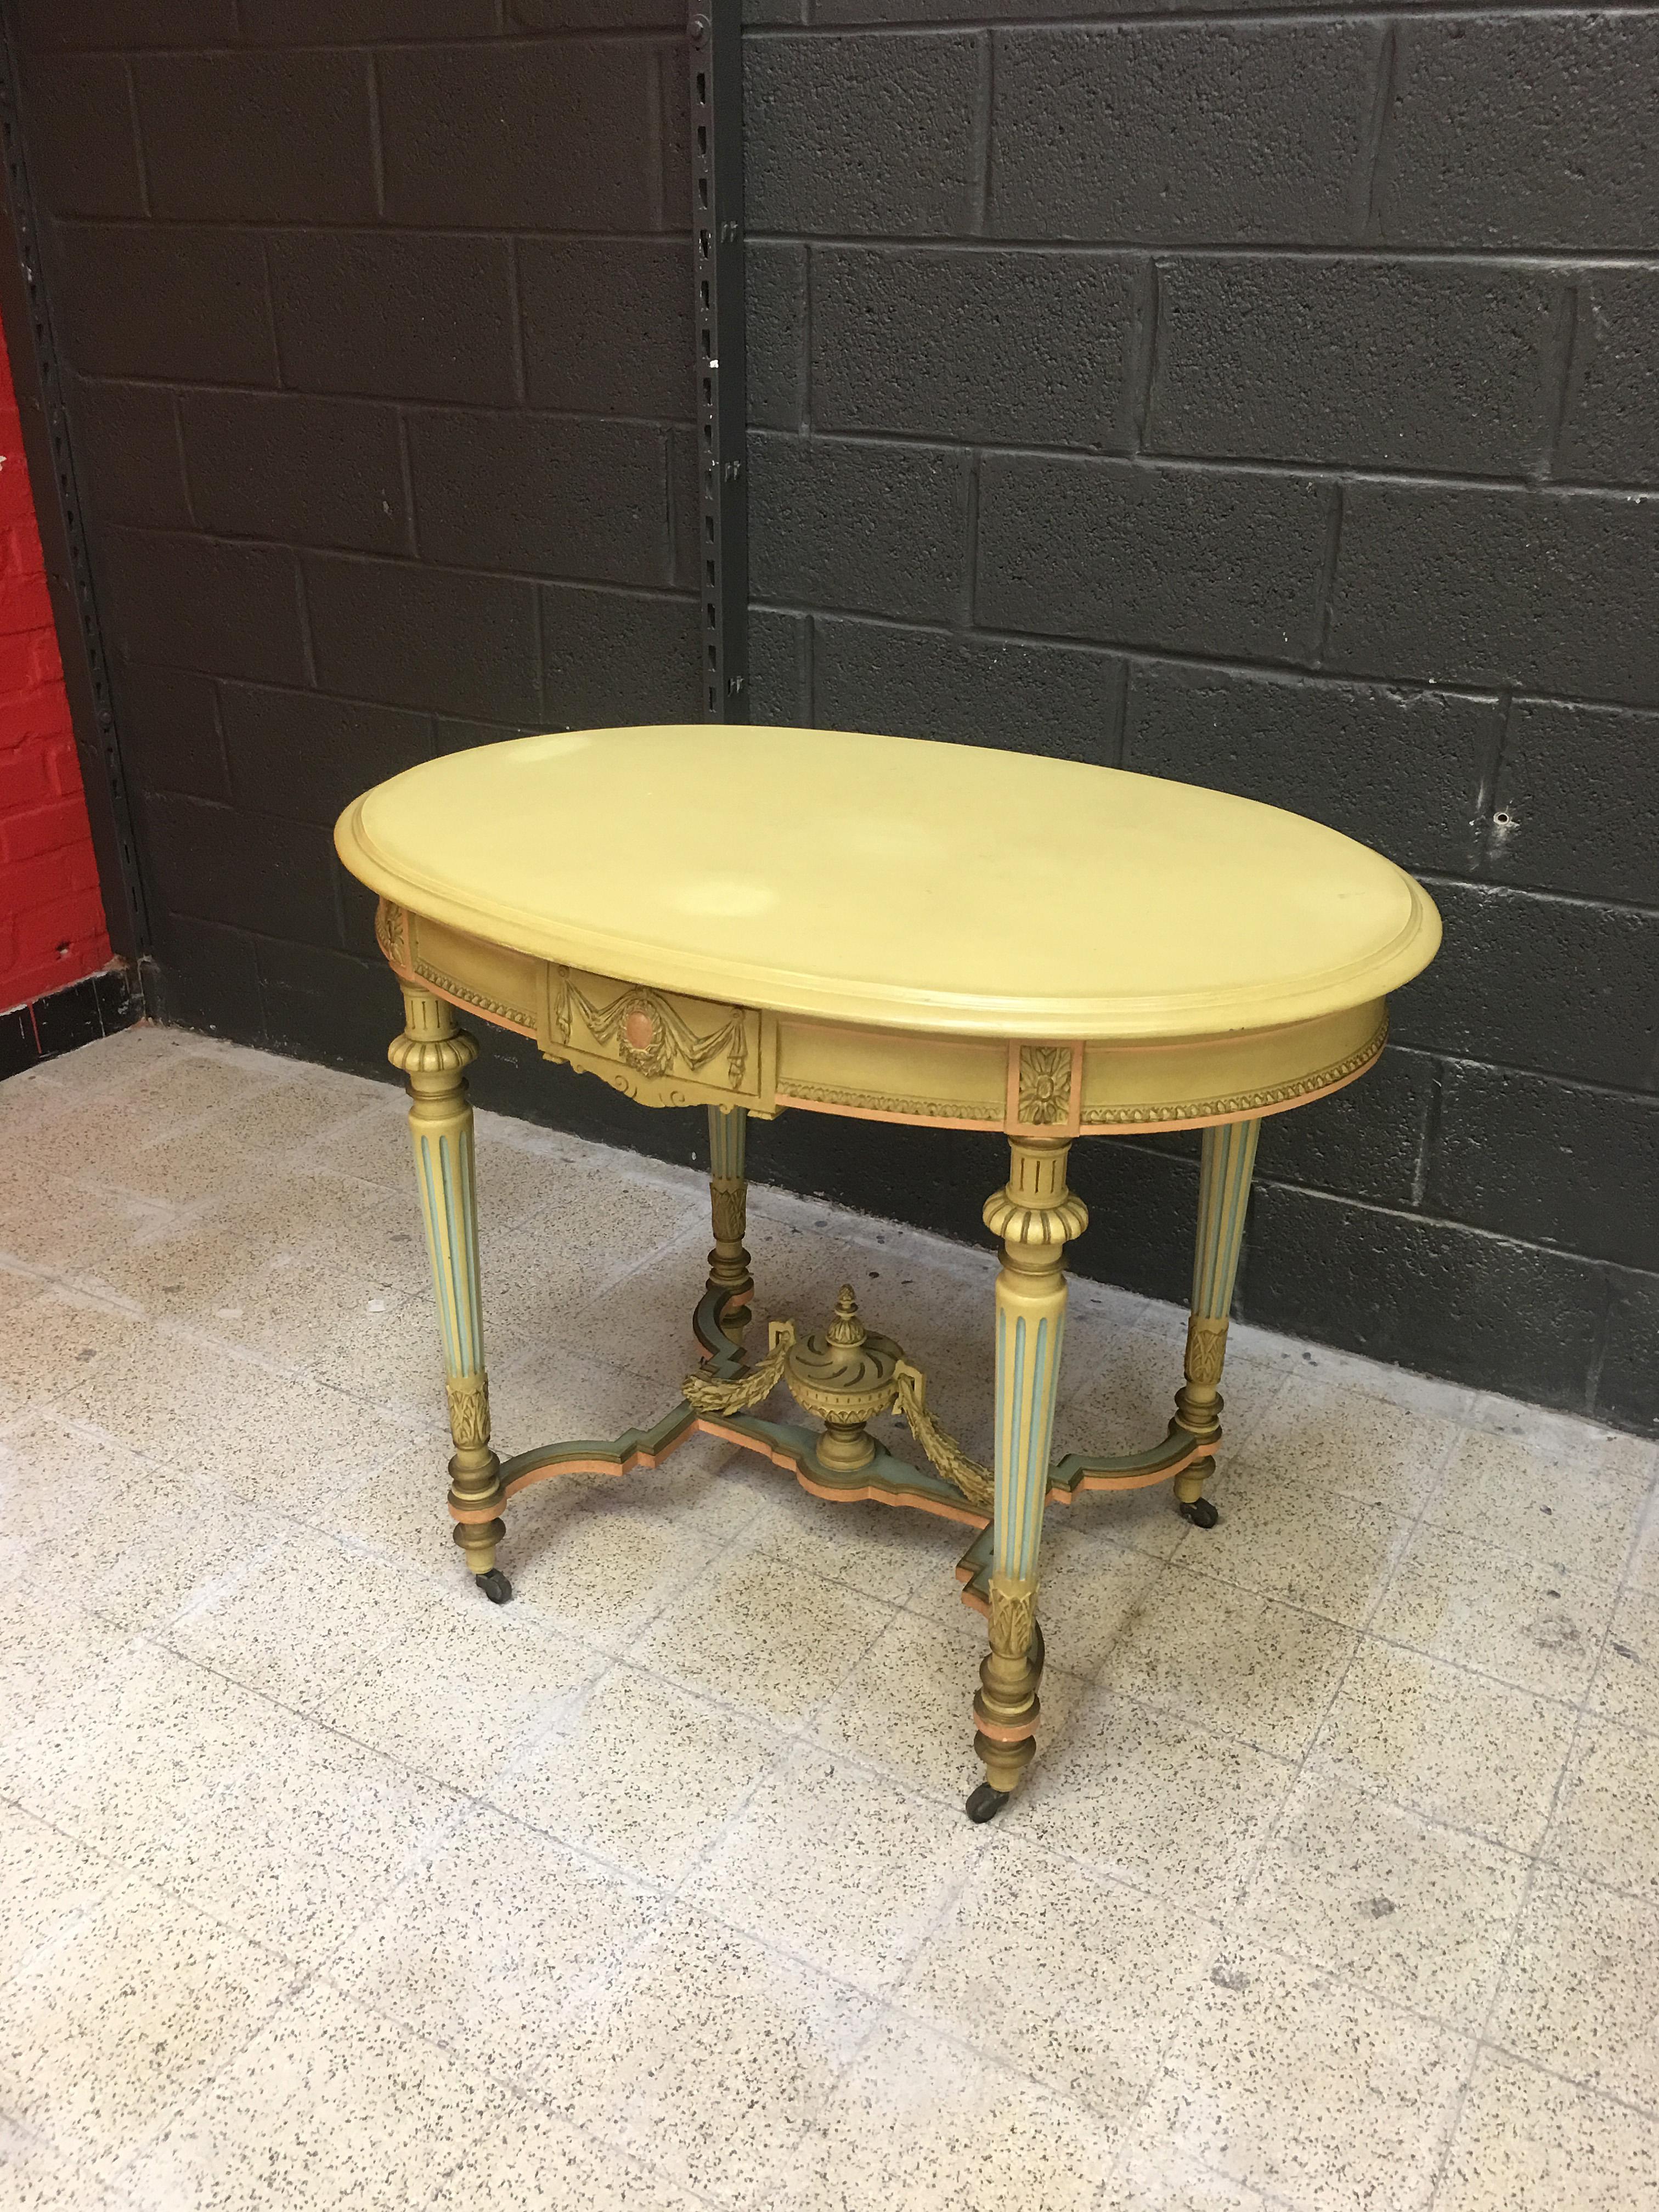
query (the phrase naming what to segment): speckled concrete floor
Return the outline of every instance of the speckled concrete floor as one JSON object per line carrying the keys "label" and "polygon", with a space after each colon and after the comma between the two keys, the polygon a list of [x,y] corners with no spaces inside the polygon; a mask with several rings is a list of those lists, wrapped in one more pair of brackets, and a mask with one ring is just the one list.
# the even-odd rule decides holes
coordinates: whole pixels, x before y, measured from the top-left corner
{"label": "speckled concrete floor", "polygon": [[[434,1344],[397,1095],[381,1087],[168,1032],[134,1030],[0,1086],[0,2207],[25,2208],[776,2208],[776,2212],[1235,2212],[1272,2204],[1317,2212],[1635,2212],[1659,2202],[1659,1548],[1649,1446],[1238,1330],[1219,1528],[1191,1531],[1158,1493],[1050,1515],[1044,1748],[1023,1797],[986,1830],[963,1820],[979,1625],[956,1601],[957,1531],[917,1516],[820,1505],[757,1463],[698,1443],[654,1476],[540,1490],[510,1520],[511,1607],[483,1603],[447,1538]],[[481,1116],[486,1305],[498,1432],[508,1449],[649,1417],[672,1397],[708,1237],[696,1181],[639,1159]],[[939,1375],[940,1411],[981,1434],[991,1258],[762,1192],[751,1235],[765,1309],[818,1311],[843,1276]],[[1178,1316],[1079,1285],[1070,1338],[1065,1446],[1161,1430],[1178,1361]]]}

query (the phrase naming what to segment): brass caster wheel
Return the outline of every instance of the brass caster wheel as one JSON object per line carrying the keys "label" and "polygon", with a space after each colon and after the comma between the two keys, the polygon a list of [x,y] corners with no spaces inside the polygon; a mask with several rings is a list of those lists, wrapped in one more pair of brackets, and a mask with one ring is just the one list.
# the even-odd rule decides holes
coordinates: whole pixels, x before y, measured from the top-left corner
{"label": "brass caster wheel", "polygon": [[1007,1802],[1010,1793],[995,1790],[988,1783],[983,1783],[974,1790],[966,1801],[966,1809],[969,1819],[976,1824],[982,1824],[992,1820]]}
{"label": "brass caster wheel", "polygon": [[1213,1528],[1218,1522],[1219,1516],[1215,1504],[1206,1498],[1200,1496],[1196,1499],[1179,1504],[1178,1510],[1182,1516],[1194,1525],[1203,1529]]}
{"label": "brass caster wheel", "polygon": [[475,1582],[492,1604],[501,1605],[508,1601],[513,1595],[511,1583],[506,1575],[498,1568],[493,1568],[486,1573],[475,1576]]}

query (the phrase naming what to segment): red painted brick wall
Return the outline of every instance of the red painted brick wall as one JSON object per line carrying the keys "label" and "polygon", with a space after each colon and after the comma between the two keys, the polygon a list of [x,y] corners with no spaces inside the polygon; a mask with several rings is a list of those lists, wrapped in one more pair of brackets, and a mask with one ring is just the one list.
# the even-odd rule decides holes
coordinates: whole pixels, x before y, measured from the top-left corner
{"label": "red painted brick wall", "polygon": [[74,982],[102,967],[111,956],[102,903],[9,362],[0,336],[0,1009],[9,1008]]}

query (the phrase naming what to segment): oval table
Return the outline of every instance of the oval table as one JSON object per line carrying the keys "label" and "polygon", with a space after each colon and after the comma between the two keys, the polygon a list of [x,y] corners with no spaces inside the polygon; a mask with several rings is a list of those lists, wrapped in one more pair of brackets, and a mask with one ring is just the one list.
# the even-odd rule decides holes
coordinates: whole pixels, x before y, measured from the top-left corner
{"label": "oval table", "polygon": [[[403,989],[407,1020],[389,1055],[408,1080],[416,1175],[441,1324],[453,1445],[448,1504],[468,1565],[491,1599],[511,1595],[495,1557],[505,1505],[526,1487],[565,1474],[651,1467],[697,1431],[763,1453],[824,1498],[888,1500],[957,1519],[976,1532],[958,1570],[965,1600],[988,1617],[974,1743],[987,1775],[968,1807],[981,1820],[1000,1808],[1033,1754],[1043,1647],[1036,1611],[1045,1500],[1172,1480],[1177,1508],[1201,1527],[1217,1518],[1203,1491],[1221,1439],[1219,1380],[1260,1120],[1329,1094],[1367,1071],[1384,1044],[1387,994],[1427,965],[1440,939],[1436,908],[1408,875],[1363,846],[1293,814],[1209,790],[1100,767],[1001,750],[841,732],[678,725],[533,736],[434,759],[377,787],[347,809],[335,836],[344,866],[380,895],[378,939]],[[693,1325],[703,1360],[655,1426],[497,1457],[489,1440],[467,1069],[477,1047],[453,1022],[456,1006],[535,1040],[544,1056],[598,1076],[642,1105],[708,1109],[714,1250]],[[1006,1135],[1011,1173],[982,1212],[1002,1250],[996,1286],[994,1465],[981,1467],[949,1435],[898,1344],[868,1332],[848,1290],[817,1329],[799,1316],[772,1321],[764,1357],[744,1352],[754,1286],[744,1248],[746,1120],[787,1109]],[[1079,1139],[1176,1128],[1203,1131],[1194,1268],[1183,1379],[1167,1435],[1138,1451],[1049,1456],[1066,1302],[1063,1250],[1088,1218],[1066,1179],[1069,1146]],[[924,1464],[880,1448],[866,1424],[889,1410],[904,1419]],[[801,1425],[756,1411],[781,1385],[812,1419]]]}

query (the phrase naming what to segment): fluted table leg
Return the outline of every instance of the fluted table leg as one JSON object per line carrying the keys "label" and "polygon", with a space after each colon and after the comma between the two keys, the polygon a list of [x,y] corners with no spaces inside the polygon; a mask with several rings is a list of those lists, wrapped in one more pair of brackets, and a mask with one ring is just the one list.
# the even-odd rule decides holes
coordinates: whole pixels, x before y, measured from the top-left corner
{"label": "fluted table leg", "polygon": [[496,1546],[505,1530],[499,1515],[503,1500],[499,1461],[491,1448],[488,1384],[483,1359],[479,1277],[472,1111],[468,1100],[465,1069],[477,1055],[476,1041],[456,1028],[449,1006],[432,994],[404,986],[406,1027],[389,1048],[390,1061],[404,1073],[411,1099],[409,1120],[445,1355],[448,1413],[454,1452],[449,1462],[453,1534],[482,1589],[498,1604],[511,1596],[510,1585],[495,1564]]}
{"label": "fluted table leg", "polygon": [[[1192,1295],[1187,1335],[1183,1385],[1176,1397],[1176,1423],[1200,1443],[1213,1444],[1220,1440],[1221,1380],[1231,1308],[1243,1232],[1251,1176],[1261,1124],[1258,1118],[1208,1128],[1203,1133],[1198,1224]],[[1200,1528],[1213,1527],[1218,1518],[1215,1506],[1201,1492],[1216,1464],[1212,1454],[1194,1460],[1174,1479],[1178,1510]]]}
{"label": "fluted table leg", "polygon": [[971,1819],[987,1820],[1000,1808],[1034,1754],[1043,1645],[1036,1616],[1041,1534],[1066,1307],[1064,1246],[1087,1225],[1086,1208],[1066,1185],[1066,1139],[1012,1138],[1010,1181],[984,1207],[985,1224],[1002,1238],[1002,1265],[996,1285],[996,1381],[994,1522],[988,1654],[981,1666],[974,1749],[985,1765],[986,1780],[967,1801]]}
{"label": "fluted table leg", "polygon": [[711,1105],[708,1109],[710,1139],[710,1197],[714,1246],[709,1254],[708,1291],[723,1292],[722,1324],[733,1340],[739,1340],[748,1322],[750,1301],[755,1287],[744,1242],[746,1228],[746,1108],[726,1109]]}

